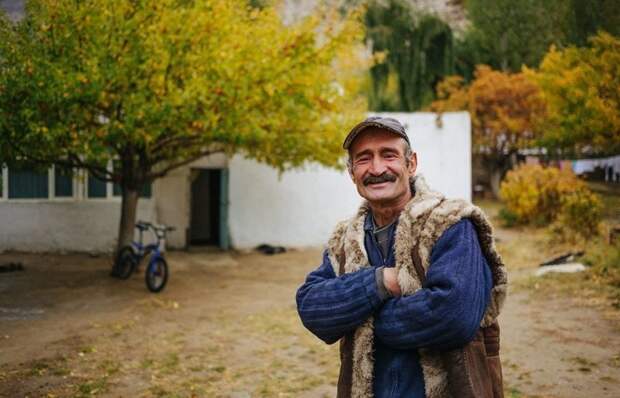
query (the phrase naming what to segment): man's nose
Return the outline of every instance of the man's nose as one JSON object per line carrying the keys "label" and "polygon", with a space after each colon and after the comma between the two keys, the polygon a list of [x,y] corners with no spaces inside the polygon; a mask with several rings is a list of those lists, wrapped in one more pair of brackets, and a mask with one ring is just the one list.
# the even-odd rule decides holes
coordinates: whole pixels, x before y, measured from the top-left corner
{"label": "man's nose", "polygon": [[386,170],[386,166],[381,157],[374,157],[371,162],[369,172],[373,175],[379,175],[383,174]]}

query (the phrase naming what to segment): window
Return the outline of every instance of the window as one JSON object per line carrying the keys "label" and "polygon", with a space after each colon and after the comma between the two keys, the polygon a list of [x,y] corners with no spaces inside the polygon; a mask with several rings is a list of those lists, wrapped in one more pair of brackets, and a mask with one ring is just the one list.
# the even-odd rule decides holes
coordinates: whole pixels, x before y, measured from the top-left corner
{"label": "window", "polygon": [[[121,197],[120,185],[100,180],[91,173],[87,171],[70,167],[56,166],[47,169],[34,165],[20,164],[9,167],[0,165],[0,200],[27,199],[73,199],[78,200],[84,197],[91,199],[108,199]],[[140,198],[152,198],[152,184],[146,184],[140,192]],[[77,175],[86,177],[76,179]]]}
{"label": "window", "polygon": [[[152,184],[148,182],[143,188],[140,194],[140,197],[145,198],[151,198],[152,194]],[[122,196],[122,191],[120,185],[115,183],[113,186],[113,195],[116,196]]]}
{"label": "window", "polygon": [[49,198],[49,180],[48,171],[44,169],[37,169],[25,166],[19,167],[9,167],[8,174],[8,199],[24,199],[45,198]]}
{"label": "window", "polygon": [[55,197],[73,197],[73,170],[70,168],[55,166],[54,169],[54,191]]}
{"label": "window", "polygon": [[88,173],[87,194],[88,198],[107,198],[107,183],[96,178],[90,173]]}
{"label": "window", "polygon": [[5,199],[5,195],[6,195],[4,188],[5,188],[6,168],[6,166],[2,165],[0,165],[0,199]]}
{"label": "window", "polygon": [[152,194],[152,185],[150,182],[143,187],[141,194],[141,197],[146,198],[151,198]]}

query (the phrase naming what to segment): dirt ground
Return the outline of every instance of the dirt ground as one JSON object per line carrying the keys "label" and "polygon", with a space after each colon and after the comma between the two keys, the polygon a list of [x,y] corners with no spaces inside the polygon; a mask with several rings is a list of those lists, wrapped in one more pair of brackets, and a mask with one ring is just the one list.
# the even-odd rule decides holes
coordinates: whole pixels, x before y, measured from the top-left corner
{"label": "dirt ground", "polygon": [[[254,253],[175,252],[167,253],[171,271],[170,283],[161,294],[151,294],[146,289],[142,272],[126,282],[108,277],[110,258],[80,255],[1,254],[0,263],[22,261],[25,270],[0,274],[0,397],[334,397],[337,374],[337,347],[324,345],[303,328],[296,315],[294,296],[306,273],[318,265],[320,249],[307,249],[271,256]],[[572,292],[544,294],[546,278],[532,283],[530,275],[537,262],[521,250],[523,245],[536,245],[536,236],[500,231],[500,251],[510,251],[512,281],[515,285],[500,320],[502,328],[502,355],[507,397],[620,397],[620,326],[616,312]]]}

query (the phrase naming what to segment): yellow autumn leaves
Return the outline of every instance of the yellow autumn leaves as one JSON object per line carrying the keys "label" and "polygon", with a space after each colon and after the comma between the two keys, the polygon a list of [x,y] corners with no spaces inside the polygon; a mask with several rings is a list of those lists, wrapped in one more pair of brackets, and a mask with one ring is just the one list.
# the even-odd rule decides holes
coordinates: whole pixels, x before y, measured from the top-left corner
{"label": "yellow autumn leaves", "polygon": [[609,34],[602,32],[590,39],[590,46],[582,48],[570,47],[560,50],[552,47],[537,69],[524,68],[521,73],[509,73],[493,70],[485,66],[477,66],[474,80],[467,87],[459,76],[448,77],[437,86],[437,99],[429,109],[440,112],[455,110],[468,110],[472,117],[474,142],[484,147],[504,151],[531,147],[535,145],[566,150],[573,153],[584,147],[603,153],[618,153],[620,149],[620,39]]}
{"label": "yellow autumn leaves", "polygon": [[[342,15],[337,12],[320,9],[312,15],[285,25],[274,8],[252,8],[243,0],[199,0],[188,2],[169,0],[130,2],[119,0],[90,0],[78,3],[65,0],[41,0],[32,4],[23,23],[15,26],[0,23],[5,41],[0,46],[0,60],[5,56],[0,73],[0,136],[11,137],[12,144],[28,146],[29,150],[51,160],[71,154],[101,163],[125,153],[138,153],[146,159],[141,163],[155,169],[198,155],[214,144],[230,154],[239,152],[280,169],[303,165],[308,160],[337,166],[343,133],[367,110],[361,86],[367,66],[362,45],[363,33],[359,12]],[[60,146],[36,147],[41,127],[48,129],[46,144],[57,142]],[[10,114],[9,104],[19,104],[19,110]],[[70,124],[79,125],[77,131],[68,132]]]}

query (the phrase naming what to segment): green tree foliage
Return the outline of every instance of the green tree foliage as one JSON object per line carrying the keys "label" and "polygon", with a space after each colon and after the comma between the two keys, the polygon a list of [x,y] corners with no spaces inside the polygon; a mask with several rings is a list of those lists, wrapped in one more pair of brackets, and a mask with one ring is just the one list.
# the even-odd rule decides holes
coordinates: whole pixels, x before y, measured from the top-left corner
{"label": "green tree foliage", "polygon": [[599,154],[620,154],[620,39],[603,32],[591,38],[589,48],[569,47],[562,50],[552,49],[545,57],[538,70],[527,70],[528,76],[539,85],[548,110],[545,117],[540,119],[538,128],[544,132],[542,143],[548,147],[562,150],[568,154],[580,154],[584,149]]}
{"label": "green tree foliage", "polygon": [[[101,180],[117,182],[122,187],[123,201],[118,243],[122,245],[132,237],[138,193],[144,185],[189,162],[213,152],[240,153],[283,170],[313,161],[332,166],[337,165],[341,142],[347,127],[362,115],[366,104],[356,92],[365,71],[358,69],[365,64],[359,58],[363,32],[360,19],[353,14],[343,19],[335,13],[312,16],[286,27],[272,7],[252,8],[243,0],[153,0],[135,1],[113,0],[41,0],[28,2],[26,17],[16,25],[0,16],[0,154],[4,160],[18,159],[87,169]],[[110,171],[106,166],[114,158],[121,167]]]}
{"label": "green tree foliage", "polygon": [[472,79],[476,65],[485,64],[504,71],[519,72],[522,66],[536,67],[552,45],[561,48],[572,44],[582,46],[586,44],[589,37],[603,30],[615,35],[620,35],[620,9],[617,0],[548,0],[544,1],[530,0],[511,1],[507,0],[466,0],[465,6],[472,26],[455,43],[455,71],[468,81]]}
{"label": "green tree foliage", "polygon": [[372,67],[370,72],[371,78],[369,100],[369,108],[379,111],[414,111],[426,106],[433,100],[435,85],[444,77],[453,73],[453,36],[450,27],[435,16],[424,14],[416,10],[406,0],[390,0],[385,2],[381,1],[371,1],[367,8],[366,16],[367,38],[375,54],[384,54],[384,60]]}
{"label": "green tree foliage", "polygon": [[588,38],[594,35],[601,30],[617,36],[620,35],[620,5],[617,0],[572,0],[565,2],[567,6],[564,11],[565,13],[565,25],[566,43],[573,44],[579,46],[584,46],[588,44]]}
{"label": "green tree foliage", "polygon": [[496,69],[507,71],[518,72],[523,65],[536,66],[552,43],[562,35],[561,26],[562,14],[557,11],[562,0],[550,0],[546,1],[530,0],[513,1],[509,0],[467,0],[466,9],[472,25],[458,45],[457,57],[458,73],[470,78],[476,64],[486,64]]}

